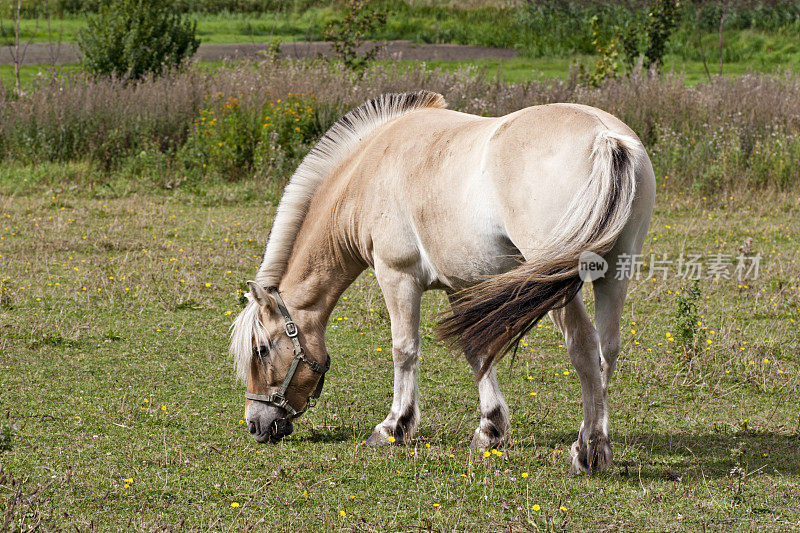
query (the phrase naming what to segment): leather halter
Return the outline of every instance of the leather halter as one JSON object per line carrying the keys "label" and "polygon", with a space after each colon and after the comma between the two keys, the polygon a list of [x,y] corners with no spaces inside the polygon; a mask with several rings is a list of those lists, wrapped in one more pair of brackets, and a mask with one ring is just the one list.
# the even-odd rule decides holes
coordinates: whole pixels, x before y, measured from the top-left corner
{"label": "leather halter", "polygon": [[[284,409],[288,412],[291,419],[297,418],[313,405],[312,400],[319,398],[324,384],[325,374],[330,366],[330,356],[328,355],[324,366],[307,358],[299,341],[298,337],[299,331],[295,323],[291,318],[287,308],[276,287],[270,287],[266,289],[274,296],[279,310],[285,322],[285,332],[292,342],[294,353],[294,358],[280,387],[276,393],[268,395],[245,392],[245,398]],[[302,409],[298,411],[289,403],[286,397],[286,392],[301,361],[307,364],[313,372],[321,375],[316,388]],[[269,351],[268,346],[253,346],[254,355],[261,357]]]}

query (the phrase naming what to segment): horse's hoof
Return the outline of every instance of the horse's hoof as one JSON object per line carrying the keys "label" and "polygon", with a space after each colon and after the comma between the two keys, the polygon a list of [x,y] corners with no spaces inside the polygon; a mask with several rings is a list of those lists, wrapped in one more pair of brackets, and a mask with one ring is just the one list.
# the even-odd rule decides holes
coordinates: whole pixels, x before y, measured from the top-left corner
{"label": "horse's hoof", "polygon": [[384,430],[380,428],[376,428],[370,436],[366,441],[366,446],[379,446],[392,444],[397,442],[397,440],[392,438],[392,437],[384,432]]}
{"label": "horse's hoof", "polygon": [[479,427],[475,432],[470,443],[470,448],[482,451],[487,451],[502,445],[502,439],[493,438],[482,431]]}
{"label": "horse's hoof", "polygon": [[570,474],[576,475],[581,474],[588,474],[588,465],[581,461],[580,445],[579,441],[575,441],[570,448]]}
{"label": "horse's hoof", "polygon": [[613,462],[613,453],[610,442],[610,438],[607,435],[595,434],[589,441],[587,445],[581,446],[580,440],[573,443],[570,450],[570,458],[571,462],[570,473],[575,474],[591,474],[600,473],[606,470]]}

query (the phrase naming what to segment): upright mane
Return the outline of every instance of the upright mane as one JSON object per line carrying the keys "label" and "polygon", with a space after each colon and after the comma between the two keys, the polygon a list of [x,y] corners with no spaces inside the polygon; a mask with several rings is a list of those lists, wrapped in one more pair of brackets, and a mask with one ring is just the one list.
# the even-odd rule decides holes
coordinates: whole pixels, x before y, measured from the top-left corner
{"label": "upright mane", "polygon": [[447,105],[441,94],[423,90],[418,92],[385,94],[370,100],[349,112],[337,121],[325,134],[302,161],[288,183],[281,198],[265,249],[264,255],[255,280],[265,287],[278,285],[284,273],[295,239],[308,210],[312,197],[322,182],[344,158],[353,151],[366,135],[392,119],[421,108],[443,108]]}

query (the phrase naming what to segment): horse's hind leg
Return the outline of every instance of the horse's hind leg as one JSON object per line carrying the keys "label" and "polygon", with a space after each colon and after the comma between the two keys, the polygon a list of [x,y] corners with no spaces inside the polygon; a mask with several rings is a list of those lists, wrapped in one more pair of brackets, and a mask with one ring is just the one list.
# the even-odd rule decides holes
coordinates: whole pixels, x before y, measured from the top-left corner
{"label": "horse's hind leg", "polygon": [[409,274],[376,264],[375,271],[390,315],[392,339],[392,353],[394,365],[394,396],[390,412],[384,420],[376,427],[366,443],[370,445],[388,444],[393,441],[399,443],[407,442],[415,435],[420,417],[418,401],[417,372],[420,349],[419,333],[421,289],[415,278]]}
{"label": "horse's hind leg", "polygon": [[620,321],[627,293],[628,280],[618,280],[611,278],[603,278],[592,283],[595,295],[595,322],[599,334],[601,353],[601,368],[604,394],[607,394],[616,365],[621,346]]}
{"label": "horse's hind leg", "polygon": [[[494,366],[492,366],[477,383],[478,387],[480,402],[481,421],[471,440],[470,447],[485,450],[490,449],[500,444],[504,439],[509,428],[509,410],[498,385]],[[484,357],[464,354],[471,367],[475,376],[479,375],[484,361]],[[454,299],[450,297],[451,305]]]}
{"label": "horse's hind leg", "polygon": [[[478,387],[480,402],[481,421],[471,440],[470,447],[482,450],[490,449],[500,444],[504,439],[509,428],[509,410],[498,385],[494,365],[484,375],[478,382]],[[468,358],[476,377],[480,371],[483,362],[483,358]]]}
{"label": "horse's hind leg", "polygon": [[580,291],[565,307],[551,312],[551,317],[563,334],[570,359],[578,374],[580,380],[582,397],[583,419],[576,442],[571,446],[571,471],[575,473],[582,472],[587,473],[604,471],[611,463],[613,455],[608,432],[608,419],[606,397],[601,369],[601,359],[598,333],[586,313]]}

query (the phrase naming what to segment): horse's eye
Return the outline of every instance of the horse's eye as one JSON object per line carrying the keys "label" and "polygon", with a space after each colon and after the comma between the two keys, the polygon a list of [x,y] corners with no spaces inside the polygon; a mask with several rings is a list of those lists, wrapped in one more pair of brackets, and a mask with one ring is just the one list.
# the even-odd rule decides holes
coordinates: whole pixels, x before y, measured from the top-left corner
{"label": "horse's eye", "polygon": [[263,357],[267,356],[271,348],[267,345],[258,345],[253,347],[253,354],[259,356],[259,357]]}

